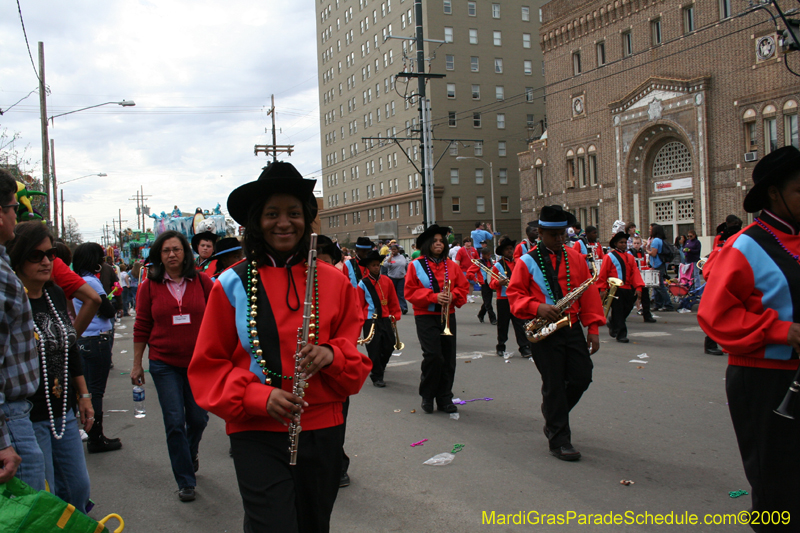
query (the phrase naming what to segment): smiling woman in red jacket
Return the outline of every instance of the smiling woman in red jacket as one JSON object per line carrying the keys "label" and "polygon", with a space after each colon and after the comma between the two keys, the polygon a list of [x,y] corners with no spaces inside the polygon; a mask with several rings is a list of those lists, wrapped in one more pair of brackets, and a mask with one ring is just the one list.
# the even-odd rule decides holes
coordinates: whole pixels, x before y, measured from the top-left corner
{"label": "smiling woman in red jacket", "polygon": [[[314,279],[307,279],[307,263],[312,223],[317,211],[313,190],[316,180],[305,180],[290,163],[275,162],[268,165],[258,180],[241,186],[230,194],[227,204],[231,217],[245,228],[244,243],[247,260],[221,274],[212,291],[188,375],[199,404],[225,420],[245,514],[244,529],[249,532],[327,532],[342,473],[344,429],[342,403],[361,388],[371,368],[370,360],[354,346],[364,320],[357,308],[355,289],[335,267],[317,260]],[[301,352],[301,363],[308,385],[303,398],[292,393],[298,330],[303,321],[303,302],[307,283],[314,283],[309,342]],[[288,422],[298,422],[303,415],[296,465],[289,465]]]}

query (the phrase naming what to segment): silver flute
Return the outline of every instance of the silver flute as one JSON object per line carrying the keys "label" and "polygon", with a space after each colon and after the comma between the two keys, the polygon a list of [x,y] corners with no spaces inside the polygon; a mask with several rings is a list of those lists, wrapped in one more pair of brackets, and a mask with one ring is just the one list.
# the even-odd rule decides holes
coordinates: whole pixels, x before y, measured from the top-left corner
{"label": "silver flute", "polygon": [[[314,282],[317,258],[317,234],[312,232],[311,236],[308,260],[305,297],[303,307],[303,321],[302,326],[298,328],[293,385],[293,393],[303,399],[308,383],[301,376],[305,370],[301,365],[303,357],[301,351],[308,343],[310,339],[313,340],[319,332],[311,332],[314,315],[312,311],[314,292]],[[299,435],[302,430],[300,423],[301,414],[298,413],[289,426],[289,439],[290,465],[296,465],[298,448]],[[319,309],[313,310],[318,313]]]}

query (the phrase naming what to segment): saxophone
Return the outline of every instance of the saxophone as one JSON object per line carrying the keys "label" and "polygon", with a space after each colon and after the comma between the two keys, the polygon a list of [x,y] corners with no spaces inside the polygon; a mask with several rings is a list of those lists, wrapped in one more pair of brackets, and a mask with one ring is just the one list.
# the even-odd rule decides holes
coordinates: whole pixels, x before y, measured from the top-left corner
{"label": "saxophone", "polygon": [[[526,336],[531,343],[537,343],[564,326],[571,326],[569,316],[564,316],[556,322],[550,322],[543,318],[537,317],[525,324]],[[554,305],[559,312],[562,313],[569,309],[572,305],[597,279],[599,273],[596,269],[593,276],[571,291]]]}
{"label": "saxophone", "polygon": [[615,295],[616,290],[624,283],[619,278],[609,277],[607,281],[609,286],[609,289],[603,302],[604,314],[607,317],[608,314],[613,301],[616,298]]}
{"label": "saxophone", "polygon": [[[306,369],[300,365],[303,358],[301,350],[308,344],[309,340],[313,340],[319,332],[311,332],[311,323],[314,313],[319,313],[319,309],[313,309],[314,285],[313,281],[317,265],[317,234],[312,232],[308,257],[305,299],[303,309],[303,319],[302,326],[298,328],[293,385],[293,393],[303,399],[308,383],[300,377]],[[302,430],[299,422],[301,414],[297,413],[296,422],[292,421],[289,427],[289,448],[290,456],[289,465],[296,466],[299,435]]]}

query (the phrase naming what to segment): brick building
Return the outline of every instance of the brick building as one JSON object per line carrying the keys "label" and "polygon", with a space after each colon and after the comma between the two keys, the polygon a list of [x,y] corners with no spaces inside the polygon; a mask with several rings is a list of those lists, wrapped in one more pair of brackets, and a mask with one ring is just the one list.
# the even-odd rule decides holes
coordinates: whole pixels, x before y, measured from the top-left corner
{"label": "brick building", "polygon": [[546,137],[530,143],[527,151],[519,154],[523,220],[536,218],[535,212],[544,205],[561,204],[577,215],[583,225],[597,225],[603,242],[609,238],[614,220],[634,221],[640,230],[653,221],[663,225],[669,238],[694,228],[700,236],[714,236],[716,226],[731,212],[746,221],[753,220],[742,210],[742,201],[752,183],[751,174],[757,160],[778,147],[798,143],[798,103],[800,99],[800,79],[788,72],[784,60],[800,71],[800,53],[782,54],[779,39],[783,27],[776,28],[765,11],[736,12],[744,4],[727,0],[627,0],[603,1],[553,0],[543,6],[540,39],[544,59],[548,121]]}

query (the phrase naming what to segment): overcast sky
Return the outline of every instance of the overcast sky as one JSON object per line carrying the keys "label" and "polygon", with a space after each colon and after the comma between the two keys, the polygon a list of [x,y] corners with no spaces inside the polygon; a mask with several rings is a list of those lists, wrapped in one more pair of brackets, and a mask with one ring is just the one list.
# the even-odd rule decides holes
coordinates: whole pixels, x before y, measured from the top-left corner
{"label": "overcast sky", "polygon": [[[55,142],[56,173],[59,182],[90,174],[107,173],[108,177],[88,177],[64,185],[65,212],[76,217],[85,240],[99,241],[101,227],[122,212],[123,227],[136,227],[135,201],[128,201],[142,185],[152,212],[171,211],[175,204],[185,211],[222,205],[224,211],[229,192],[240,184],[254,180],[268,160],[265,155],[253,156],[254,144],[270,144],[270,94],[276,94],[278,144],[294,144],[296,151],[288,160],[304,175],[320,177],[321,168],[314,1],[309,0],[256,2],[241,0],[216,1],[132,0],[54,2],[43,0],[19,0],[33,60],[38,70],[37,42],[44,42],[49,116],[109,101],[135,100],[135,108],[110,105],[55,119],[49,134]],[[0,1],[0,109],[5,110],[39,85],[26,46],[16,0]],[[0,117],[0,128],[21,134],[20,148],[27,146],[36,178],[41,176],[41,137],[38,94],[34,94]]]}

